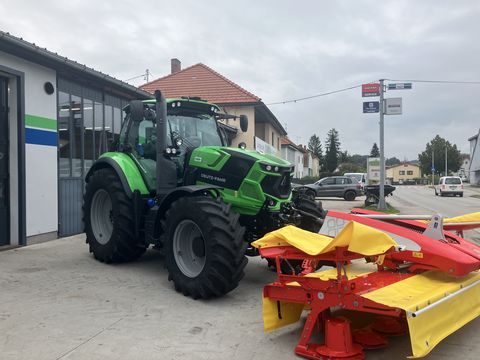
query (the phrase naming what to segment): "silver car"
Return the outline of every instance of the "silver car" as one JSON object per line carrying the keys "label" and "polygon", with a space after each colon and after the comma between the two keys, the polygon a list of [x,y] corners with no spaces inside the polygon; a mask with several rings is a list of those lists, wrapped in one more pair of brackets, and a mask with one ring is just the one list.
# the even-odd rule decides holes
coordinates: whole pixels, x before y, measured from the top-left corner
{"label": "silver car", "polygon": [[313,197],[338,197],[343,198],[348,201],[353,201],[358,196],[362,195],[361,184],[351,178],[344,176],[334,176],[323,178],[312,184],[304,185],[303,189],[306,195]]}

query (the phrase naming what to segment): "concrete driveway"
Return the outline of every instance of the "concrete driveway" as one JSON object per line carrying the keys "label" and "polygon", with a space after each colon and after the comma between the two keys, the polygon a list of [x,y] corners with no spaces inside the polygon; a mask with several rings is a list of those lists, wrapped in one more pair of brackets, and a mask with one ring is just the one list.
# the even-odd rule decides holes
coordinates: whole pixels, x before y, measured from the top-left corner
{"label": "concrete driveway", "polygon": [[[293,350],[303,326],[301,322],[269,334],[263,334],[261,295],[263,285],[273,280],[275,276],[265,265],[265,261],[258,258],[251,258],[246,270],[246,276],[238,288],[223,298],[207,301],[193,300],[175,292],[172,283],[168,282],[162,258],[158,252],[150,250],[137,262],[119,265],[106,265],[96,262],[88,252],[83,234],[28,247],[0,252],[0,360],[16,359],[190,359],[296,359]],[[431,359],[478,359],[480,348],[478,337],[480,323],[478,319],[446,339],[426,358]],[[401,359],[410,354],[408,337],[392,338],[388,349],[367,352],[368,359]],[[327,200],[324,207],[339,209],[344,206],[359,206],[354,203]]]}

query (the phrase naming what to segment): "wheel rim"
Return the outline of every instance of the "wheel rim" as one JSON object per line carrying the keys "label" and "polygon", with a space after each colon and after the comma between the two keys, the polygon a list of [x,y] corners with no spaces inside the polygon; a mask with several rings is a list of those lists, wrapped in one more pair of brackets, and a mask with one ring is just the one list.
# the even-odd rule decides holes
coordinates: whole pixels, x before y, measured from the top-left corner
{"label": "wheel rim", "polygon": [[191,220],[183,220],[176,227],[173,238],[173,253],[175,261],[178,267],[183,274],[188,277],[193,278],[199,275],[205,266],[206,260],[206,244],[202,232],[196,223]]}
{"label": "wheel rim", "polygon": [[113,219],[112,204],[110,196],[106,190],[100,189],[93,195],[91,206],[90,219],[92,231],[97,242],[103,245],[107,244],[109,241],[113,232]]}

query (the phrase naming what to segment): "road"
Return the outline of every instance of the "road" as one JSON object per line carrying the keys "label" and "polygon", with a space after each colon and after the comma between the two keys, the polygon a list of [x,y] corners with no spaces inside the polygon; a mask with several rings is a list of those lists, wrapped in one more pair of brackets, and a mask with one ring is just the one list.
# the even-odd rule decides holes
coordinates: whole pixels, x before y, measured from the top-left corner
{"label": "road", "polygon": [[[426,186],[406,186],[397,186],[393,196],[389,197],[387,200],[390,204],[400,210],[401,214],[430,214],[439,213],[446,217],[453,217],[469,213],[480,211],[480,188],[475,188],[465,185],[464,194],[462,198],[458,197],[446,196],[445,197],[435,196],[433,189]],[[465,237],[480,243],[480,231],[475,231],[469,231],[465,232]]]}

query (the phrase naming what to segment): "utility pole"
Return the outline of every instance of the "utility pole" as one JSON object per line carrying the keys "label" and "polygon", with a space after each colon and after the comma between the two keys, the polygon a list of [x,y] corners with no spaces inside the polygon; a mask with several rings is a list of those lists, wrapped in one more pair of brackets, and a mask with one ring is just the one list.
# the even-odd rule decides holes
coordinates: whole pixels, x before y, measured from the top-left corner
{"label": "utility pole", "polygon": [[150,73],[149,69],[146,69],[145,72],[145,78],[146,82],[149,82],[149,77]]}
{"label": "utility pole", "polygon": [[448,149],[446,145],[445,150],[445,176],[448,176]]}
{"label": "utility pole", "polygon": [[380,120],[379,124],[380,132],[380,178],[379,193],[379,197],[378,210],[385,210],[386,206],[384,193],[385,175],[385,169],[384,146],[384,79],[380,79],[380,97],[379,106]]}

